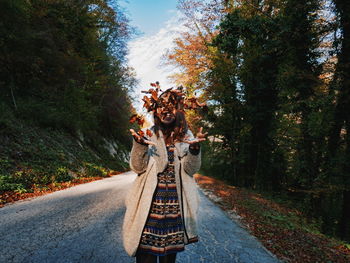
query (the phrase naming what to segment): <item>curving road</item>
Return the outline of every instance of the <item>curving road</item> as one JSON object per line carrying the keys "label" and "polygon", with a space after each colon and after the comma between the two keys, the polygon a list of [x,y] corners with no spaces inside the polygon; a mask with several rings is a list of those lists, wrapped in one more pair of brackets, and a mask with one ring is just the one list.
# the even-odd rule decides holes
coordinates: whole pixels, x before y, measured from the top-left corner
{"label": "curving road", "polygon": [[[124,200],[125,195],[132,182],[136,178],[136,174],[129,172],[116,176],[72,187],[43,196],[14,203],[0,209],[0,263],[23,262],[27,263],[56,262],[68,263],[75,262],[130,263],[135,262],[135,258],[129,257],[124,250],[121,237],[121,227],[125,211]],[[242,228],[228,217],[228,215],[215,205],[200,191],[200,199],[201,203],[199,215],[199,242],[186,246],[185,251],[178,253],[177,262],[186,263],[271,263],[280,262],[271,253],[266,250],[256,238],[250,235]]]}

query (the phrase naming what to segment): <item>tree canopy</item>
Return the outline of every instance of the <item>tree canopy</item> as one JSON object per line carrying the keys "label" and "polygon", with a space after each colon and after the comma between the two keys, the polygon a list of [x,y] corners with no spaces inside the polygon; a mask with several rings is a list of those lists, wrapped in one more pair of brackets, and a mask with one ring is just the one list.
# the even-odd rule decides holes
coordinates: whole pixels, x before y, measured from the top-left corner
{"label": "tree canopy", "polygon": [[206,120],[199,121],[193,125],[206,127],[213,138],[220,138],[220,141],[213,139],[209,145],[203,166],[205,172],[221,177],[232,184],[257,190],[290,195],[294,193],[311,193],[305,199],[316,200],[321,195],[325,203],[341,197],[336,206],[310,207],[307,211],[313,216],[322,216],[324,232],[333,234],[350,240],[349,174],[350,146],[348,111],[350,95],[349,76],[349,5],[342,1],[327,1],[315,0],[303,2],[293,0],[245,1],[184,0],[179,2],[179,8],[185,16],[189,30],[175,41],[175,47],[167,52],[167,62],[180,68],[180,73],[173,76],[176,81],[190,87],[192,92],[199,92],[204,100],[210,104],[210,110]]}

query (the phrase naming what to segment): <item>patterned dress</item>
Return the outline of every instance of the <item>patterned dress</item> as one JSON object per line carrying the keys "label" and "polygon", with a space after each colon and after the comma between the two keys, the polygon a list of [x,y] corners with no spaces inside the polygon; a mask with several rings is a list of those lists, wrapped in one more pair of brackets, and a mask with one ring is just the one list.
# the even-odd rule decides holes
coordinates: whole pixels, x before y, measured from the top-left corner
{"label": "patterned dress", "polygon": [[156,189],[152,199],[152,203],[148,217],[142,233],[138,249],[141,253],[148,253],[159,256],[163,256],[169,254],[179,252],[184,250],[184,232],[176,186],[174,167],[174,152],[175,146],[171,145],[167,146],[168,158],[168,165],[164,172],[157,175],[158,181]]}

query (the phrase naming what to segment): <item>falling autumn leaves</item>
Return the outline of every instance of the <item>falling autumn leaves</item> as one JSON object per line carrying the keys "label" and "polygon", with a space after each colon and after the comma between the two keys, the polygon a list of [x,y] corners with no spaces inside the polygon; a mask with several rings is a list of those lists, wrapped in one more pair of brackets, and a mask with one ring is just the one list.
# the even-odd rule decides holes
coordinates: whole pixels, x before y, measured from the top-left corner
{"label": "falling autumn leaves", "polygon": [[[147,109],[148,112],[152,112],[154,116],[161,116],[163,113],[170,112],[175,114],[178,111],[182,111],[184,114],[186,110],[206,108],[207,107],[206,103],[200,103],[196,97],[189,97],[187,98],[183,87],[182,86],[175,88],[170,88],[164,91],[162,91],[158,81],[150,84],[152,88],[146,91],[140,91],[146,94],[142,100],[144,102],[143,107]],[[136,123],[142,127],[145,122],[144,116],[137,114],[133,114],[130,119],[130,123]],[[153,134],[148,128],[146,131],[147,136],[151,137]],[[146,134],[140,130],[136,133],[142,137]]]}
{"label": "falling autumn leaves", "polygon": [[145,121],[143,117],[143,116],[136,114],[134,114],[130,119],[130,123],[138,122],[137,123],[139,124],[137,125],[143,126],[143,125]]}

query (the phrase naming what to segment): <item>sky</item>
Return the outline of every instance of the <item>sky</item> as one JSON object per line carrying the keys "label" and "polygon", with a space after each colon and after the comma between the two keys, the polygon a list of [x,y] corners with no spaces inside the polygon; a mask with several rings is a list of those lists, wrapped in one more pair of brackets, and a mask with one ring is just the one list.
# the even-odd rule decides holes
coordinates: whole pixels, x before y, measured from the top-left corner
{"label": "sky", "polygon": [[161,58],[165,51],[173,46],[173,41],[179,34],[179,32],[186,30],[179,22],[180,15],[176,8],[177,0],[129,0],[123,4],[129,14],[131,21],[131,25],[136,27],[141,33],[132,39],[128,44],[129,52],[128,58],[129,66],[133,67],[136,73],[136,77],[139,81],[138,87],[132,95],[135,99],[134,106],[138,112],[145,113],[142,108],[142,103],[141,99],[143,95],[140,90],[149,90],[151,82],[159,81],[160,85],[163,90],[171,87],[175,84],[170,82],[167,77],[178,70],[171,67],[160,66]]}
{"label": "sky", "polygon": [[146,36],[157,33],[161,27],[167,20],[173,16],[175,9],[176,11],[177,0],[128,0],[123,3],[126,8],[130,18],[132,19],[131,24],[139,28],[140,31],[144,32]]}

